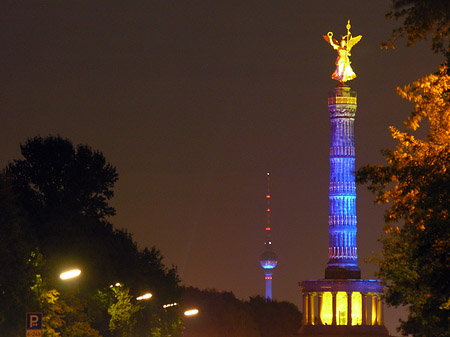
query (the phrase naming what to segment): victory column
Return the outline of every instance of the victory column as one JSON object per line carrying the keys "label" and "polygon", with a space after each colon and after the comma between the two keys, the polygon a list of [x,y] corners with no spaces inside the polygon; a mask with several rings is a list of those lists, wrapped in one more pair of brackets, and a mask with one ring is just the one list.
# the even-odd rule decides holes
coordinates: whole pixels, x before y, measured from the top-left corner
{"label": "victory column", "polygon": [[307,280],[300,282],[303,298],[303,322],[299,334],[303,336],[346,336],[387,337],[388,332],[383,323],[383,308],[382,297],[384,288],[378,280],[369,280],[361,279],[361,273],[357,261],[357,252],[356,235],[357,234],[355,168],[354,121],[357,105],[356,93],[346,83],[356,77],[350,63],[351,49],[362,39],[361,35],[352,38],[350,20],[347,25],[347,34],[343,36],[340,43],[332,37],[334,33],[330,32],[323,38],[337,51],[336,68],[331,78],[340,82],[328,96],[328,107],[331,123],[329,203],[329,242],[328,255],[329,259],[324,279]]}

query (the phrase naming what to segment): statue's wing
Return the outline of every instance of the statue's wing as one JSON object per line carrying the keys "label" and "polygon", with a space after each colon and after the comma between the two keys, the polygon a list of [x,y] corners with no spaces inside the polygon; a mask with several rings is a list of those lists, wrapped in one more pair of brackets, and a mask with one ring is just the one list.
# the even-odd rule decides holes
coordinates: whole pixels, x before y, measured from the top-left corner
{"label": "statue's wing", "polygon": [[353,46],[355,45],[361,40],[362,36],[363,35],[358,35],[360,36],[352,37],[351,38],[348,42],[347,50],[350,51]]}
{"label": "statue's wing", "polygon": [[330,39],[329,36],[325,35],[323,35],[323,37],[327,43],[330,43]]}

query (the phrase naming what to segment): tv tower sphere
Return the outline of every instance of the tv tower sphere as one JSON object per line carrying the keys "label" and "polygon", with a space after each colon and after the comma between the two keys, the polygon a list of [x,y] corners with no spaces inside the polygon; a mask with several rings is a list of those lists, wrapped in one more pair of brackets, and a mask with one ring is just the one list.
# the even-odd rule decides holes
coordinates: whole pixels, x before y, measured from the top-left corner
{"label": "tv tower sphere", "polygon": [[260,263],[261,267],[267,270],[268,269],[274,269],[276,266],[278,261],[277,260],[277,256],[276,254],[272,249],[270,245],[267,250],[262,253],[260,257]]}

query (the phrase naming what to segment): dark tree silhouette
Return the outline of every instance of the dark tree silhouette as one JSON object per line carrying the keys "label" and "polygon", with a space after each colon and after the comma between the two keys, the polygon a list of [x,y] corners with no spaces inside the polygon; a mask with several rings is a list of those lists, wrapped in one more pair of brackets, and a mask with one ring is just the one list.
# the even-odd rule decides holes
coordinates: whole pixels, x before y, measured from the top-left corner
{"label": "dark tree silhouette", "polygon": [[11,336],[15,336],[23,332],[24,314],[27,308],[33,308],[35,305],[30,287],[33,283],[35,270],[32,257],[32,250],[34,246],[34,238],[30,235],[28,222],[20,213],[10,187],[3,175],[0,175],[0,264],[2,268],[0,275],[0,330],[4,335]]}
{"label": "dark tree silhouette", "polygon": [[261,337],[285,337],[297,333],[301,325],[301,313],[296,306],[292,303],[284,301],[280,302],[276,301],[266,301],[262,296],[258,296],[254,297],[251,297],[247,303],[248,308],[251,313],[260,333]]}
{"label": "dark tree silhouette", "polygon": [[184,305],[186,308],[195,307],[199,309],[200,313],[196,317],[185,319],[185,329],[184,335],[187,337],[199,337],[203,336],[216,337],[236,336],[273,337],[286,337],[295,334],[299,330],[301,323],[301,314],[295,305],[288,302],[266,301],[261,297],[251,297],[248,302],[237,299],[231,292],[220,292],[213,290],[201,290],[190,287],[185,290]]}
{"label": "dark tree silhouette", "polygon": [[403,20],[401,25],[394,29],[390,40],[382,45],[382,47],[393,47],[397,37],[406,37],[408,46],[412,45],[418,41],[422,40],[426,40],[431,36],[432,50],[436,53],[441,53],[446,56],[448,64],[450,57],[450,2],[447,0],[392,0],[392,11],[386,14],[387,19]]}

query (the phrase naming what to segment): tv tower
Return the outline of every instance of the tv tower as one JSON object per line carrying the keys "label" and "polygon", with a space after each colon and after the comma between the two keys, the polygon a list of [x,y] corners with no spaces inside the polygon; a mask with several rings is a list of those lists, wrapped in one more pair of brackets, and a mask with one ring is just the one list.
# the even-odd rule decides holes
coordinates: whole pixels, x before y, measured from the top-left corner
{"label": "tv tower", "polygon": [[272,301],[272,278],[273,270],[277,264],[277,256],[272,248],[271,233],[271,224],[270,211],[271,213],[270,204],[270,175],[271,174],[267,173],[267,184],[266,203],[266,207],[267,221],[265,231],[266,235],[264,244],[265,248],[264,252],[260,255],[260,266],[264,269],[265,275],[265,295],[266,301]]}

